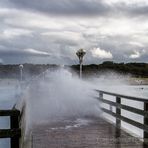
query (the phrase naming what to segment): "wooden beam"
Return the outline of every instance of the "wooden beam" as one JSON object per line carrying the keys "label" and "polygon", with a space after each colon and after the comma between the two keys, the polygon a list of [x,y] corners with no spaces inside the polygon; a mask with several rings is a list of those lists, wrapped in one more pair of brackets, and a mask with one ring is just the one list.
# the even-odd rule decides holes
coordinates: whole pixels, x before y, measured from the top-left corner
{"label": "wooden beam", "polygon": [[[121,135],[121,120],[117,118],[116,119],[116,138],[120,137]],[[116,114],[119,116],[121,116],[121,108],[116,108]],[[120,97],[116,97],[116,103],[120,105],[121,103],[121,98]]]}
{"label": "wooden beam", "polygon": [[21,136],[21,129],[3,129],[1,130],[0,131],[0,138],[6,138],[19,137]]}
{"label": "wooden beam", "polygon": [[131,112],[144,116],[146,118],[147,117],[148,119],[148,112],[144,110],[139,109],[125,105],[110,101],[111,100],[101,99],[98,97],[95,98],[102,102],[116,107],[119,108],[126,110],[130,112]]}
{"label": "wooden beam", "polygon": [[[148,132],[144,131],[143,133],[144,137],[144,146],[145,144],[148,148]],[[144,103],[144,111],[148,112],[148,103]],[[144,118],[144,125],[147,125],[148,127],[148,118]]]}
{"label": "wooden beam", "polygon": [[109,114],[115,117],[116,118],[117,118],[127,123],[137,127],[144,130],[144,131],[148,133],[148,125],[145,125],[136,121],[130,119],[126,117],[119,115],[118,115],[115,113],[108,110],[109,109],[102,108],[102,109],[104,112]]}
{"label": "wooden beam", "polygon": [[[11,116],[10,119],[10,125],[11,129],[19,129],[19,116]],[[19,148],[19,144],[20,136],[14,136],[16,137],[11,137],[11,148]]]}
{"label": "wooden beam", "polygon": [[123,98],[129,100],[137,101],[142,102],[148,103],[148,98],[144,98],[136,97],[128,96],[120,94],[108,92],[100,90],[94,90],[100,93],[103,93],[104,94],[113,96]]}
{"label": "wooden beam", "polygon": [[0,116],[20,116],[20,111],[18,110],[0,110]]}

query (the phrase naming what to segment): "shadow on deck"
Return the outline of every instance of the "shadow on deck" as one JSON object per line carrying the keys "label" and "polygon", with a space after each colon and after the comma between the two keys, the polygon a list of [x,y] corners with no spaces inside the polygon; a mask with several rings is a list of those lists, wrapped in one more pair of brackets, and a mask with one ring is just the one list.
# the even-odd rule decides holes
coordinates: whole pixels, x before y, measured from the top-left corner
{"label": "shadow on deck", "polygon": [[86,118],[82,119],[78,119],[66,120],[55,122],[48,124],[34,127],[33,131],[32,132],[32,148],[144,148],[143,143],[137,138],[133,137],[125,132],[121,130],[120,131],[120,137],[117,137],[117,132],[119,132],[115,126],[109,123],[103,119],[101,118]]}

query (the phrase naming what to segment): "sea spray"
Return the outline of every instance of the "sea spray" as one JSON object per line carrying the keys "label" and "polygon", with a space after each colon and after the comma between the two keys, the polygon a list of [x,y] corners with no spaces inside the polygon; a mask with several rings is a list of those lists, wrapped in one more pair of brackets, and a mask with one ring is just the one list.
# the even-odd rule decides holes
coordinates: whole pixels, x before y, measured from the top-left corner
{"label": "sea spray", "polygon": [[24,96],[26,104],[26,131],[30,131],[34,125],[39,124],[49,123],[57,120],[62,120],[66,118],[79,118],[89,116],[99,116],[100,112],[99,101],[93,98],[96,94],[96,93],[93,89],[93,85],[78,78],[79,77],[72,76],[72,73],[67,70],[63,69],[59,69],[56,71],[52,72],[50,71],[45,74],[45,78],[40,78],[33,81],[32,82],[29,86]]}
{"label": "sea spray", "polygon": [[[10,79],[8,84],[7,80],[1,80],[1,99],[0,97],[1,105],[1,109],[11,108],[16,103],[16,99],[20,96],[24,99],[22,104],[22,100],[19,100],[16,107],[21,110],[22,106],[25,108],[26,116],[24,117],[21,125],[23,126],[22,133],[24,128],[26,133],[35,124],[51,122],[60,118],[64,118],[64,116],[70,117],[74,116],[78,119],[75,121],[82,121],[86,119],[80,118],[87,115],[97,116],[100,114],[99,109],[100,102],[92,100],[92,96],[97,95],[92,89],[99,89],[116,93],[120,93],[126,95],[136,96],[139,97],[139,96],[147,98],[148,96],[148,87],[139,85],[140,86],[131,86],[128,82],[131,76],[126,76],[111,72],[104,73],[96,78],[91,78],[89,82],[87,82],[80,80],[76,77],[71,75],[73,74],[66,70],[61,70],[61,69],[54,72],[49,71],[45,76],[45,79],[43,79],[43,75],[41,73],[40,77],[36,77],[30,80],[30,86],[27,79],[27,87],[25,86],[21,87],[21,91],[17,80],[14,84]],[[136,102],[124,100],[121,102],[126,105],[130,105],[137,108],[142,109],[142,105]],[[129,113],[122,110],[122,114],[140,122],[144,119]],[[124,123],[123,127],[134,132],[142,137],[141,132],[137,129]],[[65,93],[67,97],[70,93],[70,100],[72,101],[69,105],[70,110],[64,111],[65,106],[69,106],[62,100],[69,101],[69,99],[62,99]],[[10,143],[7,141],[0,140],[0,147],[6,147]],[[52,99],[50,98],[46,98],[43,94],[44,90],[48,94],[53,91],[56,95],[46,95],[53,97]],[[71,126],[67,125],[63,128],[71,128],[79,126],[81,123],[77,123]],[[1,123],[1,128],[4,126],[8,126],[4,120],[5,123]],[[79,102],[79,97],[82,96],[80,99],[80,103],[77,103],[79,106],[75,105],[77,100]],[[86,111],[86,110],[90,101],[89,110],[90,111]],[[46,99],[51,102],[51,104],[46,103]],[[72,109],[75,106],[78,106],[74,110],[72,113]],[[57,101],[57,97],[55,97],[57,94],[60,102]],[[85,102],[84,100],[85,96],[87,96]],[[30,75],[27,75],[29,80]],[[51,101],[55,100],[57,103]],[[83,93],[79,93],[80,90]],[[59,109],[56,111],[56,107]],[[38,96],[37,99],[34,97]],[[38,92],[41,91],[41,94]],[[74,84],[70,83],[74,82]],[[36,94],[42,95],[40,96]],[[42,99],[44,102],[43,104]],[[42,89],[45,88],[45,90]]]}
{"label": "sea spray", "polygon": [[[99,89],[116,93],[119,93],[132,96],[135,95],[140,96],[137,90],[135,91],[132,86],[130,86],[127,80],[130,79],[130,76],[125,76],[114,73],[104,73],[98,78],[92,78],[88,81],[81,80],[77,77],[67,70],[63,69],[59,69],[55,71],[48,71],[44,76],[44,78],[41,76],[37,78],[30,82],[30,84],[25,91],[24,96],[24,101],[26,105],[26,118],[25,116],[26,122],[26,132],[31,130],[33,126],[37,124],[45,124],[53,122],[67,118],[82,118],[88,116],[95,116],[95,117],[100,115],[100,102],[93,97],[97,95],[94,89]],[[132,105],[138,108],[142,109],[141,105],[137,104],[137,102],[130,102],[126,100],[123,100],[122,103]],[[126,113],[126,115],[132,118],[134,116],[129,114],[131,113]],[[141,136],[141,132],[135,130],[136,133]],[[136,120],[141,121],[141,118],[134,117]],[[125,114],[123,110],[121,114]],[[114,98],[107,98],[112,100]],[[125,126],[130,129],[128,125]]]}

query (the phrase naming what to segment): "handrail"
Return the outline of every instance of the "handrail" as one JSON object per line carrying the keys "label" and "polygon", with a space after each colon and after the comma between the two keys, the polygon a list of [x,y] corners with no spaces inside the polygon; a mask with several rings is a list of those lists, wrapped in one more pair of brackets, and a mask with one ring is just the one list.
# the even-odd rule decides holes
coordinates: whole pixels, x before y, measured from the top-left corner
{"label": "handrail", "polygon": [[[97,99],[101,102],[105,104],[109,104],[112,109],[112,106],[116,107],[116,112],[114,112],[111,110],[107,109],[103,107],[101,107],[102,111],[110,115],[111,115],[116,118],[116,129],[117,137],[120,137],[120,135],[121,121],[123,121],[134,126],[139,128],[143,130],[143,133],[144,137],[143,137],[145,145],[146,144],[148,144],[148,111],[148,98],[141,98],[129,96],[124,95],[110,92],[105,91],[101,90],[94,90],[97,91],[99,93],[99,97],[94,97]],[[141,123],[132,119],[129,118],[122,115],[121,114],[121,109],[123,109],[130,112],[140,115],[142,115],[144,118],[143,123]],[[144,108],[143,110],[138,108],[123,104],[121,102],[122,99],[124,99],[136,101],[143,102]],[[116,100],[115,102],[108,99],[106,99],[102,96],[105,94],[106,95],[113,96],[117,99]]]}
{"label": "handrail", "polygon": [[148,112],[147,111],[143,111],[143,110],[128,106],[127,105],[119,104],[115,102],[110,101],[105,99],[100,99],[99,97],[95,97],[95,98],[104,103],[108,104],[117,108],[122,109],[129,111],[131,110],[132,111],[137,114],[147,117],[148,117]]}
{"label": "handrail", "polygon": [[20,115],[20,111],[15,109],[11,110],[0,110],[0,116],[19,116]]}
{"label": "handrail", "polygon": [[1,129],[0,132],[0,138],[12,138],[18,136],[20,137],[21,135],[21,129]]}
{"label": "handrail", "polygon": [[103,92],[101,93],[113,96],[117,96],[123,98],[125,98],[131,100],[143,102],[147,102],[148,104],[148,98],[137,97],[129,96],[121,94],[109,92],[101,90],[95,90],[98,92]]}

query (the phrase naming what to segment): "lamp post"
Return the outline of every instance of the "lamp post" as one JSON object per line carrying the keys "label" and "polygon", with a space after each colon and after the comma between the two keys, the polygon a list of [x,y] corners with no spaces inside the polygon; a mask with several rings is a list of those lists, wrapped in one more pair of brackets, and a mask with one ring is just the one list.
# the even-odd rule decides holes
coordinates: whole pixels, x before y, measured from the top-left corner
{"label": "lamp post", "polygon": [[22,81],[23,73],[23,65],[19,65],[20,73],[20,81]]}
{"label": "lamp post", "polygon": [[79,59],[80,69],[80,78],[82,78],[82,68],[83,62],[83,58],[86,53],[86,51],[82,49],[80,49],[76,52],[76,56],[77,55]]}

